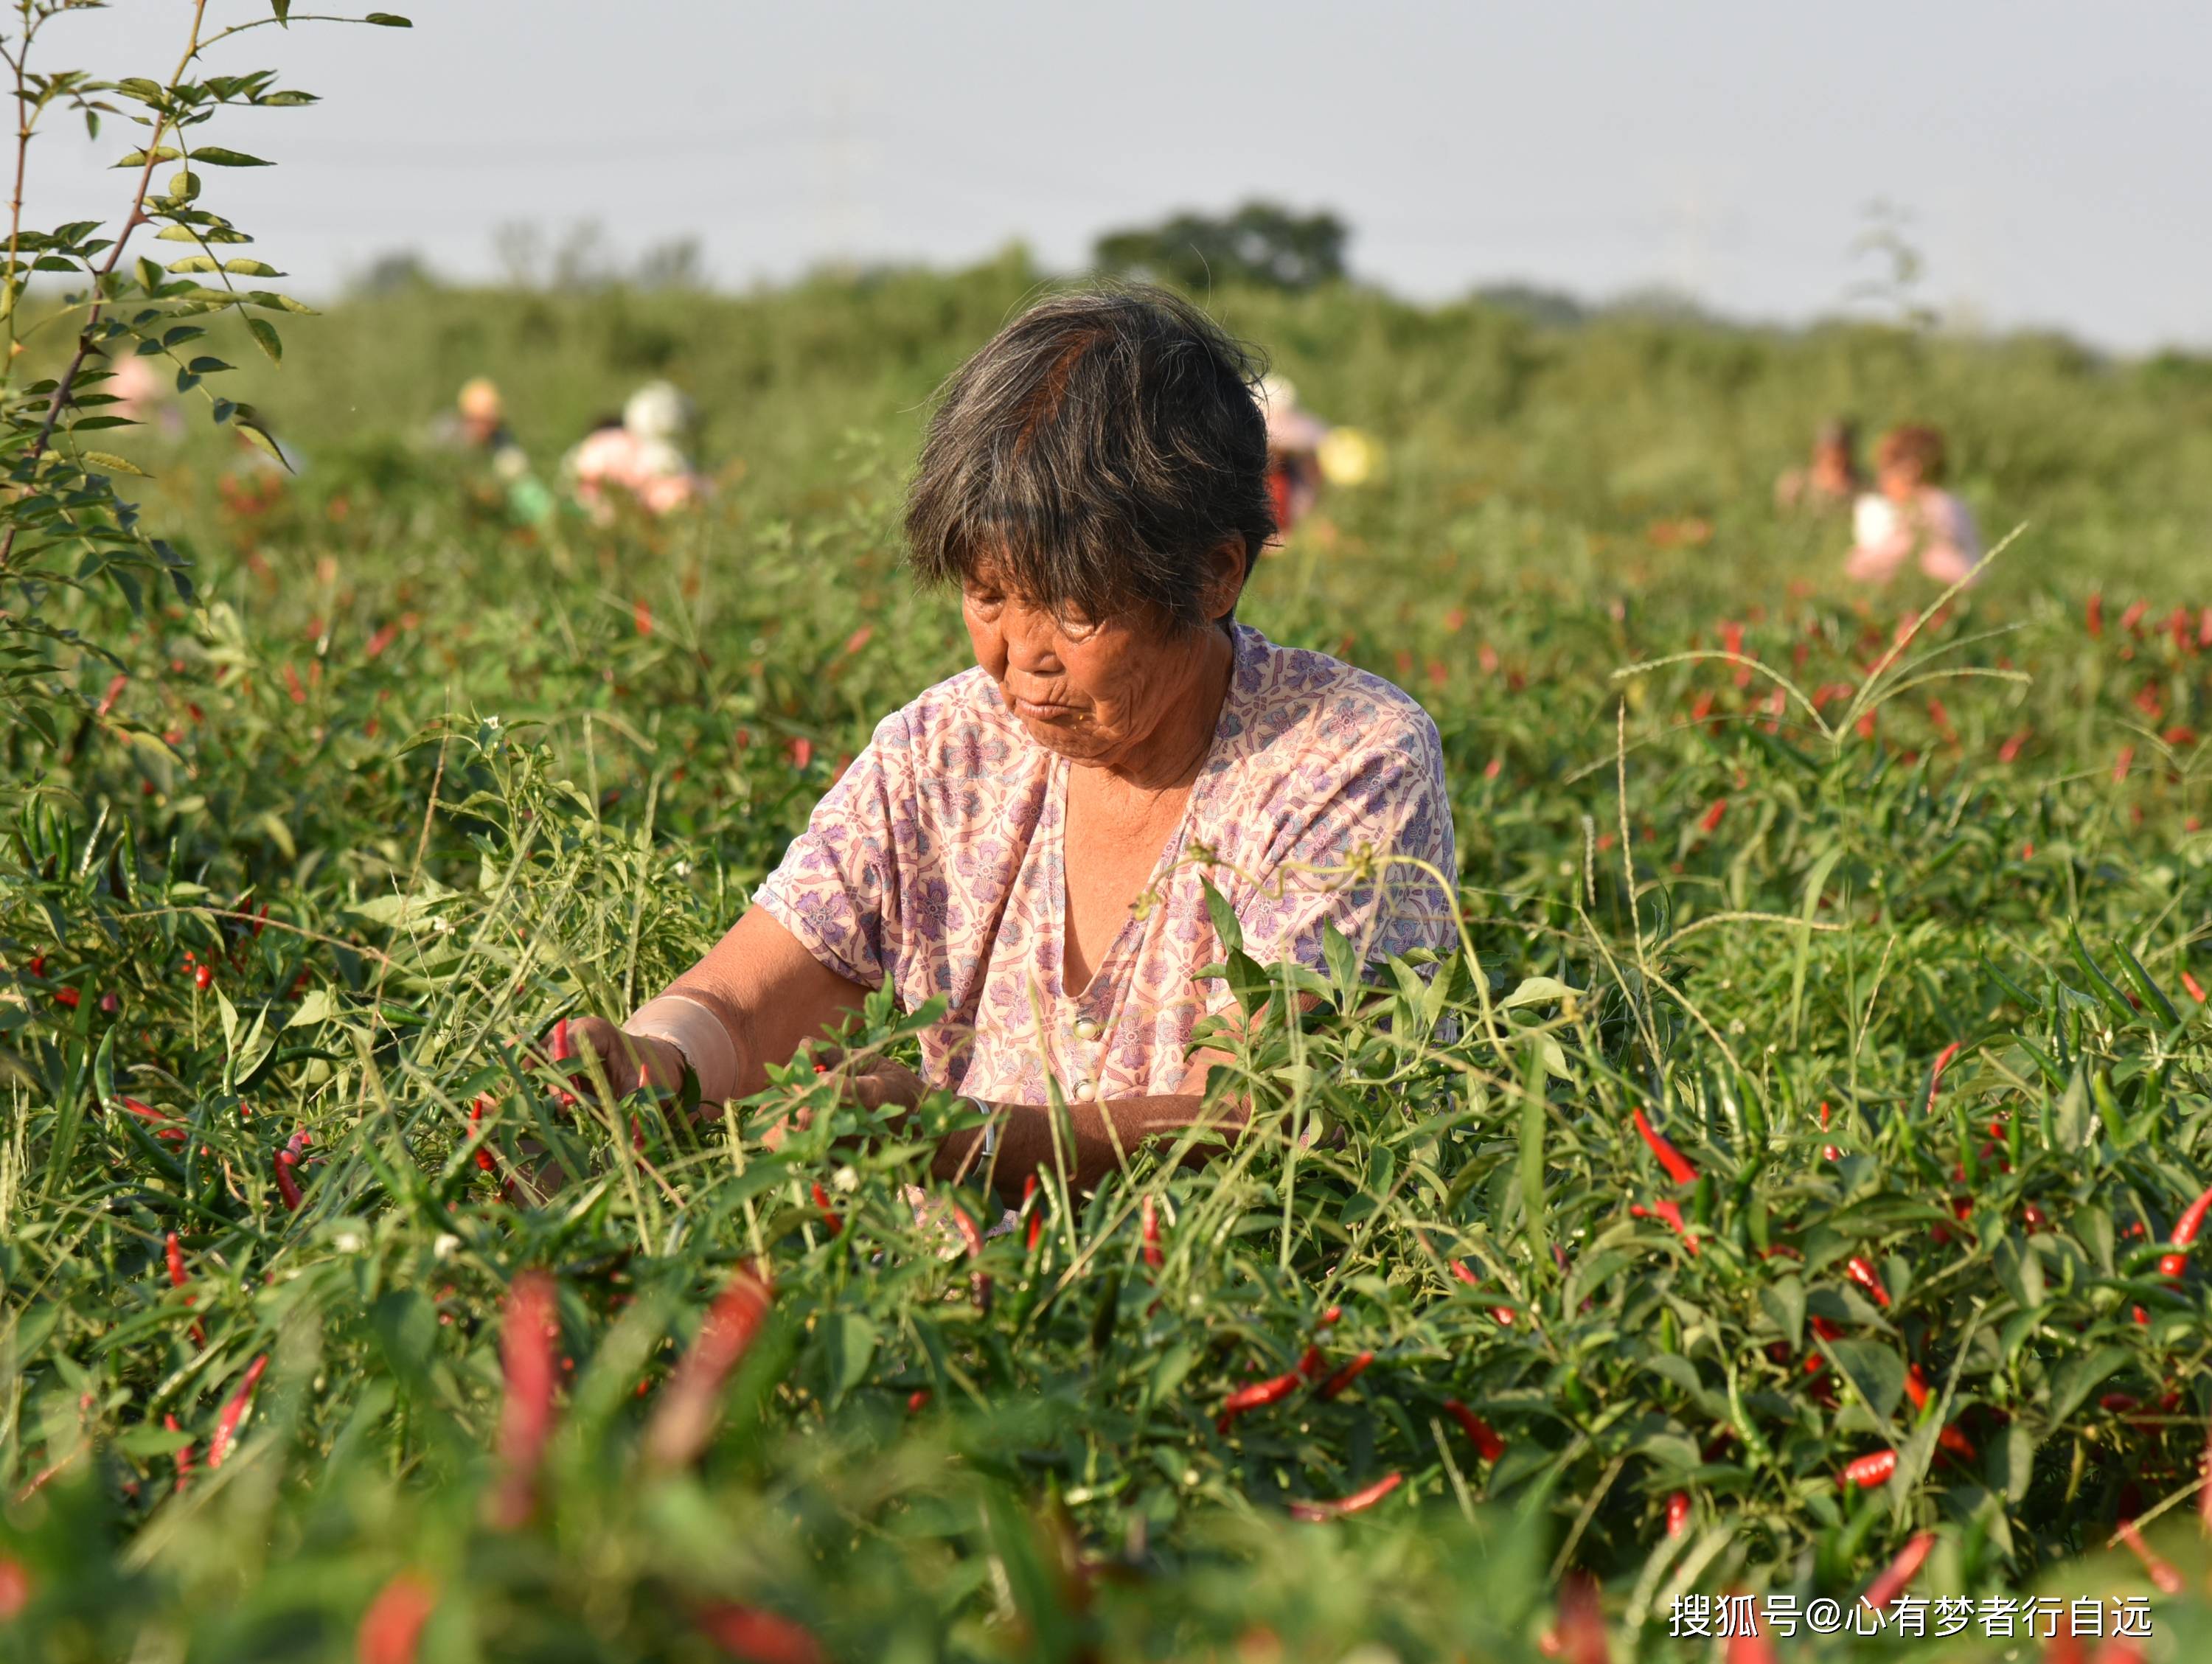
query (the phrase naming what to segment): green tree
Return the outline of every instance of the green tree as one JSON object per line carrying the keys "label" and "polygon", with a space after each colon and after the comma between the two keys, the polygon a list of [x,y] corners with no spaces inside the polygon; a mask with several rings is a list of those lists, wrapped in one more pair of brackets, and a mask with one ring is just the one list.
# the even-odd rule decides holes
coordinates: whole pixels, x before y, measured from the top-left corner
{"label": "green tree", "polygon": [[1277,204],[1255,200],[1223,216],[1184,211],[1154,227],[1113,231],[1099,237],[1093,248],[1096,265],[1117,274],[1198,288],[1240,282],[1298,292],[1346,276],[1345,252],[1350,233],[1343,221],[1327,210],[1303,216]]}

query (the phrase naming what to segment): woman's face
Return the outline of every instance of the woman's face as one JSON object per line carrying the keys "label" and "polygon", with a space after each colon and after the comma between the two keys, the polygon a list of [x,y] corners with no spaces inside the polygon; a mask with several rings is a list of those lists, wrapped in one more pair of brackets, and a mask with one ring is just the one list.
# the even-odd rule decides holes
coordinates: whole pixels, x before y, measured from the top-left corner
{"label": "woman's face", "polygon": [[1881,494],[1893,501],[1905,502],[1912,499],[1923,484],[1923,470],[1917,462],[1899,458],[1883,464],[1878,469],[1877,482]]}
{"label": "woman's face", "polygon": [[1006,592],[986,568],[963,585],[963,616],[976,661],[994,680],[1007,706],[1036,744],[1082,766],[1127,766],[1142,760],[1146,746],[1179,731],[1170,717],[1188,712],[1208,671],[1207,636],[1134,617],[1095,621],[1042,608]]}

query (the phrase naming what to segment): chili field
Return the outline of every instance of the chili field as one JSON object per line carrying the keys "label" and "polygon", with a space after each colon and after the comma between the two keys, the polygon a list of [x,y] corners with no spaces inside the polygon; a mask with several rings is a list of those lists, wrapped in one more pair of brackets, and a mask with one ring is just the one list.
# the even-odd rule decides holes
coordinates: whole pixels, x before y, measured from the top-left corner
{"label": "chili field", "polygon": [[[2204,1467],[2212,1412],[2212,1266],[2191,1244],[2212,1180],[2212,834],[2204,830],[2212,641],[2212,364],[2103,362],[2057,340],[1959,340],[1870,323],[1785,336],[1626,313],[1561,330],[1477,304],[1419,309],[1356,289],[1211,297],[1322,415],[1374,436],[1376,477],[1330,495],[1254,577],[1242,615],[1280,641],[1342,654],[1415,693],[1442,730],[1458,824],[1462,950],[1433,969],[1213,967],[1269,1012],[1215,1084],[1255,1104],[1250,1131],[1200,1164],[1148,1149],[1088,1196],[1051,1181],[1000,1205],[972,1181],[916,1224],[925,1145],[873,1136],[807,1067],[697,1123],[554,1079],[544,1040],[567,1016],[625,1013],[716,938],[879,717],[966,662],[956,610],[899,570],[897,500],[930,389],[1041,281],[1018,253],[967,273],[880,272],[748,296],[422,291],[349,301],[291,330],[287,362],[240,373],[296,473],[157,422],[105,434],[188,582],[77,591],[10,579],[3,604],[51,623],[34,669],[69,717],[0,734],[0,1655],[43,1659],[1308,1659],[2016,1656],[2045,1643],[1984,1631],[1989,1600],[2150,1600],[2155,1633],[2135,1656],[2183,1659],[2212,1641]],[[1971,591],[1845,589],[1846,525],[1778,513],[1770,483],[1832,411],[1944,427],[1961,489],[2003,547]],[[518,523],[489,471],[423,437],[465,374],[495,376],[542,479],[593,413],[656,373],[692,393],[714,495],[696,513]],[[1881,1634],[1680,1639],[1683,1613],[1731,1593],[1856,1609]],[[930,1016],[876,1003],[863,1044],[900,1049]],[[542,1201],[514,1183],[527,1145],[566,1171]],[[801,1103],[811,1128],[771,1150],[761,1133]]]}

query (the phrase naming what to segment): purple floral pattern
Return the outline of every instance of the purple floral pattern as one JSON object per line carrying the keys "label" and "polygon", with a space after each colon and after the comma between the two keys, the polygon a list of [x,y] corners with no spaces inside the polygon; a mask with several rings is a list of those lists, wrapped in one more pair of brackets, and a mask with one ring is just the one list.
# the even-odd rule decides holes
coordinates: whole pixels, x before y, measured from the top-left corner
{"label": "purple floral pattern", "polygon": [[[1224,984],[1192,975],[1223,956],[1203,895],[1208,879],[1233,908],[1248,954],[1321,966],[1324,924],[1334,923],[1369,960],[1455,942],[1447,893],[1413,862],[1455,874],[1455,846],[1435,725],[1414,701],[1383,680],[1321,654],[1276,647],[1254,629],[1236,625],[1232,683],[1180,832],[1164,853],[1149,890],[1079,991],[1062,987],[1066,762],[1031,742],[981,669],[951,677],[884,720],[754,897],[824,965],[871,988],[889,979],[903,1009],[942,996],[948,1016],[924,1038],[925,1070],[934,1083],[994,1102],[1044,1103],[1048,1075],[1071,1096],[1109,1098],[1186,1090],[1193,1025],[1231,1003]],[[1362,853],[1407,859],[1361,863]]]}

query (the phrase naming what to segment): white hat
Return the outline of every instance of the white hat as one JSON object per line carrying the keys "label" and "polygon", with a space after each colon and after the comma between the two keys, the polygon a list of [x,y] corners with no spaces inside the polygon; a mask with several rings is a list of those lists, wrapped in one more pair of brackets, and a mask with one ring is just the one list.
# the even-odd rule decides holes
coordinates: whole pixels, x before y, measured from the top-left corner
{"label": "white hat", "polygon": [[1314,450],[1330,430],[1328,425],[1298,406],[1295,387],[1288,380],[1272,375],[1262,377],[1258,392],[1266,421],[1271,450],[1301,452]]}
{"label": "white hat", "polygon": [[647,440],[672,440],[683,434],[691,426],[694,412],[690,401],[678,388],[663,380],[647,384],[633,393],[623,408],[623,427],[635,436]]}

